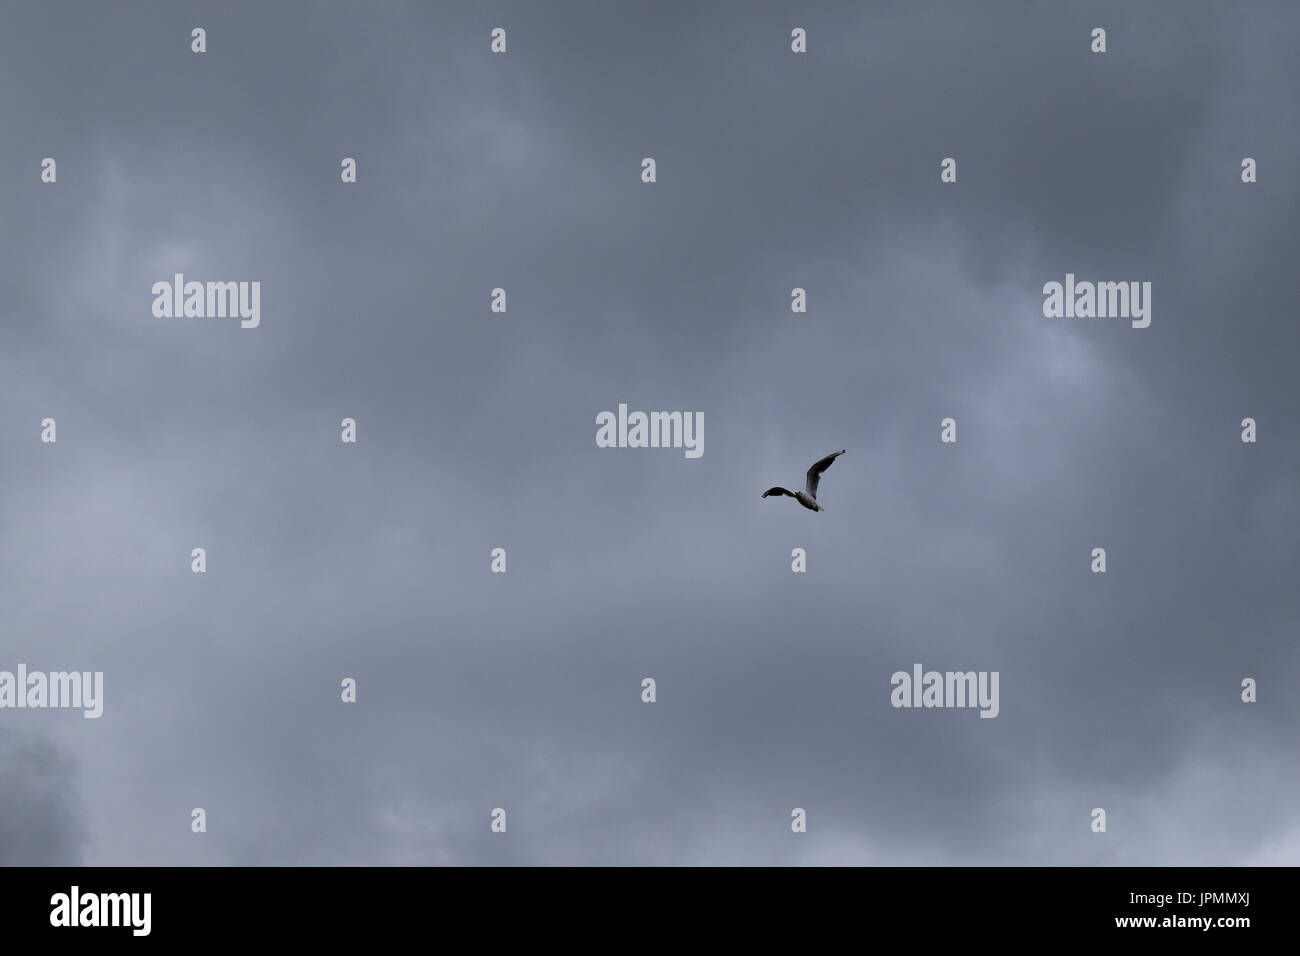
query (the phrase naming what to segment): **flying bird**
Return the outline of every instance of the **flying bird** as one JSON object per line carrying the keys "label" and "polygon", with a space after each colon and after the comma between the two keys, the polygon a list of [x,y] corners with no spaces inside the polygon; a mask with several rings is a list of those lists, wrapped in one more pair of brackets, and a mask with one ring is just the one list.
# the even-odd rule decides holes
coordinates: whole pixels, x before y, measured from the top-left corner
{"label": "flying bird", "polygon": [[819,512],[825,510],[817,502],[816,497],[820,480],[822,474],[834,461],[838,456],[846,453],[843,449],[821,459],[811,466],[807,473],[805,490],[800,492],[792,492],[782,487],[773,487],[764,492],[761,497],[765,498],[772,495],[793,497],[805,508]]}

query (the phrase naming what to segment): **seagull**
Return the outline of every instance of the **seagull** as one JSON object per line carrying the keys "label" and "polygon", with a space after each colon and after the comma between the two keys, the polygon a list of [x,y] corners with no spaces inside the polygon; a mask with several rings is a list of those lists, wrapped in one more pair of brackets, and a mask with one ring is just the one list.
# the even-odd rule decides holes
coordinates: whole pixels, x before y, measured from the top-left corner
{"label": "seagull", "polygon": [[792,492],[782,487],[771,487],[760,497],[765,498],[772,495],[793,497],[805,508],[819,512],[825,510],[816,502],[816,496],[821,475],[834,461],[839,456],[846,452],[842,449],[821,459],[811,466],[807,473],[805,491],[799,492]]}

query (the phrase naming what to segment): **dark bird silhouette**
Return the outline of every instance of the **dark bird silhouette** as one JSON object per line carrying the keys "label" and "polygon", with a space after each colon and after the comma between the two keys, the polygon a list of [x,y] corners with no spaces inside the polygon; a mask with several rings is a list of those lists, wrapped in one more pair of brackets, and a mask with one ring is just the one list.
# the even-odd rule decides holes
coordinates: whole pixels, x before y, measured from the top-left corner
{"label": "dark bird silhouette", "polygon": [[843,449],[821,459],[811,466],[807,473],[805,490],[801,492],[792,492],[782,487],[771,487],[760,497],[765,498],[772,495],[793,497],[807,509],[819,512],[825,510],[818,504],[816,497],[821,476],[837,457],[845,453]]}

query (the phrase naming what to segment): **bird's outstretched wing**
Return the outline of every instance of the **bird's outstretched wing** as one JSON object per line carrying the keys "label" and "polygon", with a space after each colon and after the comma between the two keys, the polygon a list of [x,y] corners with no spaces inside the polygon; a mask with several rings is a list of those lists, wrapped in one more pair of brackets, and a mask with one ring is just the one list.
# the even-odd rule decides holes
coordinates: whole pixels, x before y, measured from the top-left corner
{"label": "bird's outstretched wing", "polygon": [[763,493],[761,497],[765,498],[772,495],[796,497],[793,492],[781,487],[772,487]]}
{"label": "bird's outstretched wing", "polygon": [[806,493],[815,499],[817,494],[820,478],[822,474],[834,461],[840,455],[844,454],[846,450],[842,449],[819,460],[808,470],[806,480]]}

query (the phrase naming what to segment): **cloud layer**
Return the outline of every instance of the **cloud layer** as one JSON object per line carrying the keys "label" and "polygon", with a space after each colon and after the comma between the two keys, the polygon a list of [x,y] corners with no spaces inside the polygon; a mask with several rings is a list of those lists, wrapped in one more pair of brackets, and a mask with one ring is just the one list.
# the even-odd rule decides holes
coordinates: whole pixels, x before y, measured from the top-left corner
{"label": "cloud layer", "polygon": [[[1287,3],[1251,3],[1249,16],[1208,3],[932,4],[574,3],[381,4],[346,10],[306,4],[63,5],[11,16],[0,42],[5,149],[0,414],[0,667],[104,670],[107,700],[101,720],[45,711],[0,711],[0,862],[124,864],[924,864],[1224,864],[1300,862],[1297,784],[1300,462],[1294,358],[1300,12]],[[889,675],[917,661],[938,669],[1001,671],[1001,715],[891,709]],[[1065,276],[1154,282],[1153,325],[1043,319],[1041,287]],[[178,272],[197,279],[262,281],[262,324],[152,318],[150,284]],[[703,411],[706,455],[596,448],[594,416],[618,406]],[[758,495],[833,449],[849,449],[822,481],[823,515]],[[1258,158],[1260,182],[1239,182],[1240,157]],[[493,26],[509,30],[508,54],[487,52]],[[1089,53],[1089,30],[1106,26],[1110,52]],[[939,444],[939,420],[958,419],[959,443]],[[491,548],[508,549],[508,574],[488,573]],[[791,27],[808,28],[809,53],[789,52]],[[341,157],[358,158],[359,182],[339,183]],[[58,444],[39,443],[37,422],[57,418]],[[488,832],[491,808],[509,810],[509,833]],[[58,159],[58,184],[38,182],[42,157]],[[358,419],[358,444],[338,442],[342,417]],[[339,703],[341,677],[358,679],[358,703]],[[790,833],[790,808],[808,809],[808,834]],[[487,311],[495,286],[509,290],[508,314]],[[1258,444],[1237,439],[1244,416],[1259,420]],[[657,158],[658,183],[639,182],[641,157]],[[958,183],[938,182],[944,156],[958,158]],[[1108,833],[1091,834],[1089,810],[1107,808]],[[189,52],[193,26],[207,27],[208,53]],[[790,573],[791,548],[808,550],[808,574]],[[1109,551],[1107,575],[1087,571],[1096,546]],[[794,286],[808,289],[808,314],[788,310]],[[1246,676],[1259,680],[1259,704],[1238,699]],[[640,703],[642,677],[657,678],[658,702]],[[188,554],[201,545],[210,570],[192,575]],[[190,808],[202,806],[209,832],[190,833]]]}

